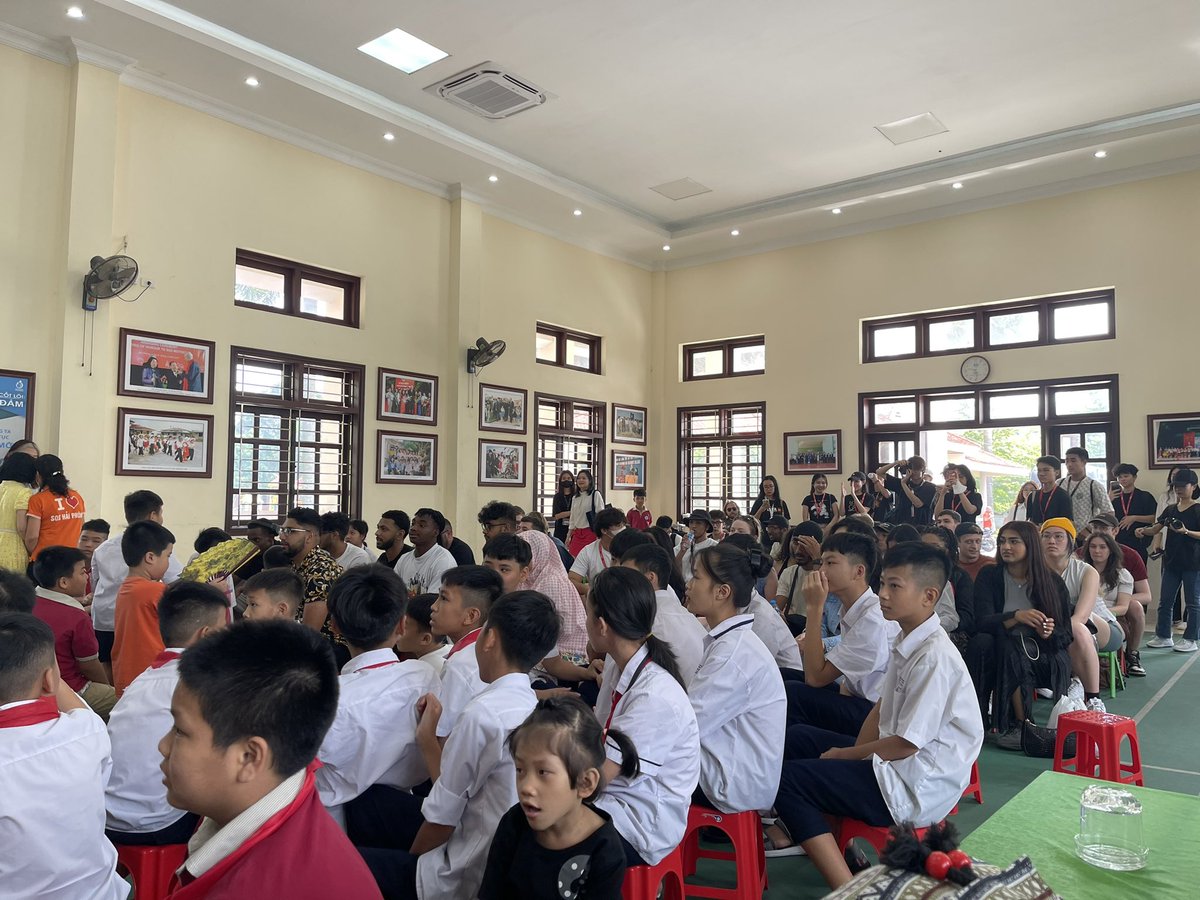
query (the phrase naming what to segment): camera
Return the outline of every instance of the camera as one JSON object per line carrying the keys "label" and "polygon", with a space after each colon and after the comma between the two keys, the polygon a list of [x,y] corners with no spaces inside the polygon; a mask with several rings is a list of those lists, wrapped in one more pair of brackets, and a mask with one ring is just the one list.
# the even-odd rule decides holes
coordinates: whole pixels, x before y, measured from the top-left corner
{"label": "camera", "polygon": [[903,478],[908,475],[909,471],[909,467],[906,465],[897,468],[897,472],[899,476]]}
{"label": "camera", "polygon": [[1185,528],[1184,524],[1181,519],[1177,518],[1173,518],[1168,521],[1169,527],[1175,530],[1181,530]]}

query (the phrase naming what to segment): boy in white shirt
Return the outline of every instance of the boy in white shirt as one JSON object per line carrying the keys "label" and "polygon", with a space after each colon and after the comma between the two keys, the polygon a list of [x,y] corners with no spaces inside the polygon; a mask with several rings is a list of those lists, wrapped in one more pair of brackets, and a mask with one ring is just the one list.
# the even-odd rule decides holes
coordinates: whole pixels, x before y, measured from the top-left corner
{"label": "boy in white shirt", "polygon": [[296,620],[303,602],[304,583],[294,569],[289,565],[285,567],[268,568],[252,576],[243,583],[241,593],[245,601],[244,620],[259,621],[271,619]]}
{"label": "boy in white shirt", "polygon": [[420,806],[409,790],[429,777],[416,744],[417,700],[438,687],[438,677],[428,665],[398,659],[392,648],[400,635],[407,597],[402,581],[385,567],[372,565],[349,571],[333,584],[328,599],[333,628],[347,641],[352,656],[340,672],[338,711],[317,755],[324,765],[315,775],[321,800],[336,821],[344,822],[352,842],[373,844],[361,838]]}
{"label": "boy in white shirt", "polygon": [[444,573],[457,566],[454,556],[438,541],[447,521],[439,511],[424,507],[415,513],[411,521],[409,536],[413,544],[413,550],[402,555],[393,568],[405,583],[410,597],[425,593],[435,593],[439,591]]}
{"label": "boy in white shirt", "polygon": [[444,637],[435,636],[432,630],[432,608],[439,595],[426,593],[408,600],[402,620],[401,634],[395,645],[397,656],[403,660],[418,660],[427,665],[440,677],[444,669],[445,662],[452,645]]}
{"label": "boy in white shirt", "polygon": [[682,540],[676,552],[676,559],[679,563],[685,583],[691,581],[693,570],[693,561],[697,552],[710,546],[714,546],[718,543],[711,537],[713,530],[713,524],[710,516],[706,510],[698,509],[693,511],[686,521],[690,532]]}
{"label": "boy in white shirt", "polygon": [[104,786],[111,768],[110,745],[102,720],[58,677],[54,634],[50,627],[29,613],[0,612],[0,799],[0,891],[7,897],[86,897],[101,900],[122,900],[129,895],[129,885],[116,875],[116,851],[104,836]]}
{"label": "boy in white shirt", "polygon": [[[656,608],[653,627],[654,634],[667,644],[676,658],[685,687],[689,686],[703,658],[706,632],[694,614],[688,610],[667,585],[671,568],[671,559],[666,550],[656,544],[651,543],[633,547],[621,556],[621,565],[638,571],[647,578],[655,594]],[[605,669],[606,680],[610,673]]]}
{"label": "boy in white shirt", "polygon": [[808,728],[809,758],[785,761],[775,806],[786,832],[780,841],[771,835],[776,848],[791,838],[801,846],[833,889],[852,878],[831,832],[827,816],[846,816],[880,827],[909,821],[921,828],[942,820],[959,801],[983,742],[983,726],[971,681],[960,654],[939,624],[934,608],[949,574],[947,557],[938,548],[920,543],[903,543],[888,552],[879,592],[886,617],[900,626],[881,697],[856,739]]}
{"label": "boy in white shirt", "polygon": [[437,728],[438,737],[444,740],[448,737],[460,714],[470,701],[484,690],[474,646],[488,620],[489,610],[503,593],[502,577],[492,569],[477,565],[456,567],[445,573],[437,600],[431,609],[431,625],[433,634],[452,643],[441,673],[441,686],[438,693],[442,708]]}
{"label": "boy in white shirt", "polygon": [[529,590],[506,595],[496,602],[475,645],[481,677],[488,687],[468,704],[443,748],[437,736],[441,705],[432,693],[420,699],[417,740],[435,785],[423,805],[414,840],[408,849],[359,847],[387,898],[403,898],[473,900],[477,897],[490,844],[501,817],[517,802],[515,769],[507,744],[508,735],[529,716],[537,702],[526,673],[553,649],[558,637],[558,616],[547,597]]}
{"label": "boy in white shirt", "polygon": [[211,585],[179,580],[165,590],[158,604],[159,629],[166,649],[127,688],[109,718],[108,732],[112,747],[113,766],[105,794],[107,812],[106,833],[113,844],[160,845],[187,843],[200,818],[168,804],[160,766],[159,739],[172,728],[171,701],[178,679],[178,661],[183,651],[210,633],[226,626],[228,605],[224,593]]}

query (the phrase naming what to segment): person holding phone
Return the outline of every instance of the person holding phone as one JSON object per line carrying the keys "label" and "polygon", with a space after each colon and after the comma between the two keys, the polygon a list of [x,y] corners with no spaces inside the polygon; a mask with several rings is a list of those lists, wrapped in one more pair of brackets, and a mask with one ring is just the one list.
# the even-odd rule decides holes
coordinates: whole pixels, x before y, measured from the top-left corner
{"label": "person holding phone", "polygon": [[[1173,475],[1172,486],[1177,501],[1165,509],[1154,526],[1135,529],[1136,537],[1154,536],[1166,529],[1161,586],[1155,637],[1148,642],[1147,647],[1159,649],[1173,649],[1179,652],[1195,652],[1200,631],[1200,504],[1196,499],[1197,474],[1189,468],[1181,468]],[[1188,615],[1186,628],[1182,639],[1176,642],[1172,636],[1172,600],[1182,585]]]}
{"label": "person holding phone", "polygon": [[1109,494],[1118,522],[1118,528],[1115,535],[1117,542],[1134,550],[1145,562],[1147,558],[1150,539],[1136,536],[1135,531],[1138,527],[1154,525],[1157,513],[1157,501],[1153,494],[1135,487],[1139,468],[1129,463],[1120,463],[1112,469],[1113,480],[1109,486]]}
{"label": "person holding phone", "polygon": [[[894,497],[895,503],[893,521],[898,524],[926,525],[931,524],[933,517],[933,507],[936,491],[934,485],[925,479],[926,463],[922,457],[915,455],[907,459],[881,465],[876,471],[876,485],[883,497]],[[891,469],[896,469],[898,477],[888,474]]]}
{"label": "person holding phone", "polygon": [[965,465],[947,464],[943,471],[943,484],[936,486],[933,513],[934,517],[944,511],[958,512],[961,522],[974,523],[982,507],[982,499],[977,487],[975,479],[969,468]]}

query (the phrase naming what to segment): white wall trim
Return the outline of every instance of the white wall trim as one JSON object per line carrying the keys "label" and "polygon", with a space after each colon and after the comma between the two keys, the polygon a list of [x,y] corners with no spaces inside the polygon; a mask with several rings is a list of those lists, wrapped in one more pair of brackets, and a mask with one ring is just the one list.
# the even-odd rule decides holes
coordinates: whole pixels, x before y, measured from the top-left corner
{"label": "white wall trim", "polygon": [[89,64],[119,74],[137,63],[136,59],[117,53],[100,46],[72,37],[64,38],[64,43],[68,57],[75,64]]}
{"label": "white wall trim", "polygon": [[0,22],[0,43],[15,49],[46,60],[63,65],[70,65],[72,61],[66,50],[60,42],[43,37],[15,26]]}

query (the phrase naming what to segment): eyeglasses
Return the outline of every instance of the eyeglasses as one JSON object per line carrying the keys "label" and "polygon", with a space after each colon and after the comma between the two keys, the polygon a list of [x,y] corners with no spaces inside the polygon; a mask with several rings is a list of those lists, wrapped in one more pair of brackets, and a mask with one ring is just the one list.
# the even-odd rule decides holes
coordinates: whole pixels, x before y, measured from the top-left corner
{"label": "eyeglasses", "polygon": [[308,529],[297,527],[284,527],[280,529],[280,534],[305,534],[309,533]]}
{"label": "eyeglasses", "polygon": [[485,535],[492,530],[502,527],[505,523],[501,522],[491,522],[482,524],[482,531]]}

